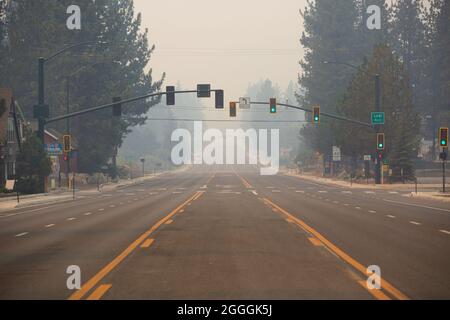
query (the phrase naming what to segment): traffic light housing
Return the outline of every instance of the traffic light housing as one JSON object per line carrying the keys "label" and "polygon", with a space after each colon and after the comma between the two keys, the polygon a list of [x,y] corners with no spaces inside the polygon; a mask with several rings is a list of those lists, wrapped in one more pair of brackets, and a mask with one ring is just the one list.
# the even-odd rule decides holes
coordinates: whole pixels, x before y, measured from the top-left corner
{"label": "traffic light housing", "polygon": [[385,134],[383,133],[377,133],[377,150],[384,150],[385,148]]}
{"label": "traffic light housing", "polygon": [[122,99],[121,97],[114,97],[113,99],[113,103],[117,103],[113,106],[113,116],[116,117],[120,117],[122,114],[122,104],[120,103]]}
{"label": "traffic light housing", "polygon": [[223,109],[224,107],[224,91],[222,90],[216,90],[215,93],[215,108],[218,109]]}
{"label": "traffic light housing", "polygon": [[63,158],[63,159],[66,163],[69,159],[68,153],[64,153]]}
{"label": "traffic light housing", "polygon": [[64,135],[63,138],[63,152],[67,154],[67,153],[71,152],[71,136],[69,135]]}
{"label": "traffic light housing", "polygon": [[167,106],[171,106],[175,105],[175,87],[173,86],[167,86],[166,89],[166,104]]}
{"label": "traffic light housing", "polygon": [[230,102],[230,117],[236,117],[236,103],[234,102]]}
{"label": "traffic light housing", "polygon": [[320,123],[320,106],[314,106],[313,109],[313,118],[312,116],[313,123],[318,124]]}
{"label": "traffic light housing", "polygon": [[439,145],[442,147],[448,147],[448,137],[449,135],[448,130],[450,129],[446,128],[440,128],[439,131]]}
{"label": "traffic light housing", "polygon": [[276,98],[271,98],[270,101],[270,112],[271,114],[275,114],[277,111],[277,103]]}

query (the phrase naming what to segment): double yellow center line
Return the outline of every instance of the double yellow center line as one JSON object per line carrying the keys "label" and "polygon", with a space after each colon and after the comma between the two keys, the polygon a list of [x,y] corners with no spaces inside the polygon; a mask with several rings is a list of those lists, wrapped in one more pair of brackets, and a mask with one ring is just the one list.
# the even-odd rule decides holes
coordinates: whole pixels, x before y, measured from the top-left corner
{"label": "double yellow center line", "polygon": [[[315,245],[319,245],[319,243],[326,247],[331,251],[366,277],[367,275],[365,267],[346,253],[336,246],[314,229],[301,220],[297,218],[267,198],[262,198],[263,202],[270,207],[285,216],[289,222],[296,225],[315,237],[314,242]],[[379,290],[375,289],[368,289],[364,281],[359,283],[365,287],[372,294],[378,299],[390,299],[381,290],[385,291],[397,299],[402,300],[406,300],[410,299],[387,281],[382,278],[382,289]]]}
{"label": "double yellow center line", "polygon": [[[69,298],[69,300],[80,300],[115,268],[132,252],[142,243],[154,232],[162,225],[168,221],[177,213],[181,210],[188,204],[192,201],[197,200],[204,193],[199,191],[195,193],[170,213],[160,220],[147,231],[144,233],[132,243],[121,253],[116,257],[96,274],[89,280],[78,290],[72,294]],[[103,285],[98,288],[102,288],[102,291],[106,292],[110,287],[110,285]]]}

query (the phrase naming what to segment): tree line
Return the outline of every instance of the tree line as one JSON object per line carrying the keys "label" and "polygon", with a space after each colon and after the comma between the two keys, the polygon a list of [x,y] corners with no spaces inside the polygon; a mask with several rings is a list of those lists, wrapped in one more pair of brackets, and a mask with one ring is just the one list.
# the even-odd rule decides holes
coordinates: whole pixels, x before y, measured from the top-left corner
{"label": "tree line", "polygon": [[[50,105],[50,116],[53,117],[111,102],[111,98],[117,96],[127,98],[159,91],[164,79],[164,74],[155,78],[149,65],[155,46],[150,44],[148,30],[141,31],[141,14],[135,14],[133,0],[80,0],[76,1],[82,12],[82,30],[70,30],[66,27],[67,9],[74,2],[67,0],[0,0],[0,86],[12,88],[15,98],[22,107],[27,120],[31,120],[33,107],[37,102],[37,57],[47,57],[68,45],[88,41],[96,41],[102,45],[83,46],[70,51],[46,64],[46,103]],[[145,122],[147,111],[159,102],[159,99],[151,99],[123,106],[123,117],[113,119],[111,110],[100,111],[75,118],[70,121],[70,131],[78,142],[78,163],[80,171],[88,173],[96,172],[109,163],[115,156],[130,128]],[[66,121],[61,121],[50,126],[62,133],[66,132]]]}
{"label": "tree line", "polygon": [[[299,103],[305,106],[320,105],[323,111],[345,115],[364,122],[370,122],[370,113],[375,110],[373,74],[381,74],[381,108],[386,114],[386,125],[382,128],[386,134],[386,149],[384,154],[395,174],[402,170],[407,176],[414,177],[413,160],[417,155],[421,138],[433,141],[433,161],[436,155],[435,141],[438,127],[450,123],[450,15],[450,2],[445,0],[399,0],[389,5],[383,0],[318,0],[309,2],[302,14],[304,29],[300,42],[307,52],[300,62],[302,71],[297,82],[305,91],[297,96]],[[320,127],[307,126],[301,130],[303,142],[312,151],[329,157],[333,145],[341,146],[342,153],[356,160],[366,154],[374,154],[375,142],[373,129],[327,120],[323,118]],[[367,15],[366,10],[369,5],[377,5],[381,10],[381,30],[369,30],[366,26]],[[324,63],[324,61],[347,63],[358,67],[352,68],[340,64]]]}

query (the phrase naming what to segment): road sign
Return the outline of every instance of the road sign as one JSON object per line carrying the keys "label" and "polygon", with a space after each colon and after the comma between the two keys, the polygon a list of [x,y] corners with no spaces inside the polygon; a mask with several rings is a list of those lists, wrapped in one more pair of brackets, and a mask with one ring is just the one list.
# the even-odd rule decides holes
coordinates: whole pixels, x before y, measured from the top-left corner
{"label": "road sign", "polygon": [[385,123],[385,113],[383,112],[373,112],[372,111],[371,116],[372,125],[384,125]]}
{"label": "road sign", "polygon": [[337,162],[340,161],[341,161],[341,151],[339,147],[335,146],[334,145],[332,149],[333,157],[333,161]]}
{"label": "road sign", "polygon": [[46,144],[45,143],[44,148],[49,156],[58,156],[63,154],[63,148],[62,144]]}
{"label": "road sign", "polygon": [[239,100],[239,108],[242,109],[250,109],[250,98],[245,97],[241,97]]}
{"label": "road sign", "polygon": [[371,161],[371,155],[364,155],[364,161]]}
{"label": "road sign", "polygon": [[210,84],[201,84],[197,85],[197,97],[200,98],[210,98],[211,92],[211,88]]}

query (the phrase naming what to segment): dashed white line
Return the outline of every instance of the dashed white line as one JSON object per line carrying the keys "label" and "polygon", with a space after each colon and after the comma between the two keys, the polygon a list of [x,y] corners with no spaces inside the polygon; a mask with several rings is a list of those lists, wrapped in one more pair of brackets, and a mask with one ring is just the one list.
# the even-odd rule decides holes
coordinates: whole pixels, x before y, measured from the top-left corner
{"label": "dashed white line", "polygon": [[392,215],[385,215],[390,218],[395,219],[396,217]]}
{"label": "dashed white line", "polygon": [[375,192],[373,191],[366,191],[363,193],[370,194],[375,194]]}
{"label": "dashed white line", "polygon": [[272,190],[273,193],[281,193],[281,191],[279,190]]}
{"label": "dashed white line", "polygon": [[30,233],[27,232],[25,232],[15,235],[15,237],[22,237]]}
{"label": "dashed white line", "polygon": [[77,219],[73,217],[72,217],[70,218],[68,218],[67,221],[72,221]]}
{"label": "dashed white line", "polygon": [[318,191],[318,193],[328,193],[328,191]]}
{"label": "dashed white line", "polygon": [[376,213],[376,211],[374,210],[370,210],[367,212],[372,213]]}
{"label": "dashed white line", "polygon": [[339,204],[339,201],[333,201],[334,204]]}
{"label": "dashed white line", "polygon": [[389,194],[398,194],[398,192],[396,191],[390,191]]}
{"label": "dashed white line", "polygon": [[343,205],[348,207],[350,205],[346,203]]}
{"label": "dashed white line", "polygon": [[108,207],[112,208],[115,208],[115,205],[111,205]]}
{"label": "dashed white line", "polygon": [[421,223],[414,221],[410,221],[409,220],[410,224],[417,225],[421,225]]}
{"label": "dashed white line", "polygon": [[104,208],[100,208],[100,209],[97,210],[99,211],[104,211],[105,209]]}
{"label": "dashed white line", "polygon": [[355,209],[360,210],[361,210],[361,207],[356,206]]}
{"label": "dashed white line", "polygon": [[88,212],[83,215],[88,216],[92,214],[91,212]]}
{"label": "dashed white line", "polygon": [[301,190],[297,190],[294,192],[299,193],[305,193],[305,191]]}
{"label": "dashed white line", "polygon": [[50,228],[55,226],[55,224],[49,224],[44,227],[46,228]]}
{"label": "dashed white line", "polygon": [[438,230],[443,233],[448,234],[450,235],[450,231],[444,230]]}

